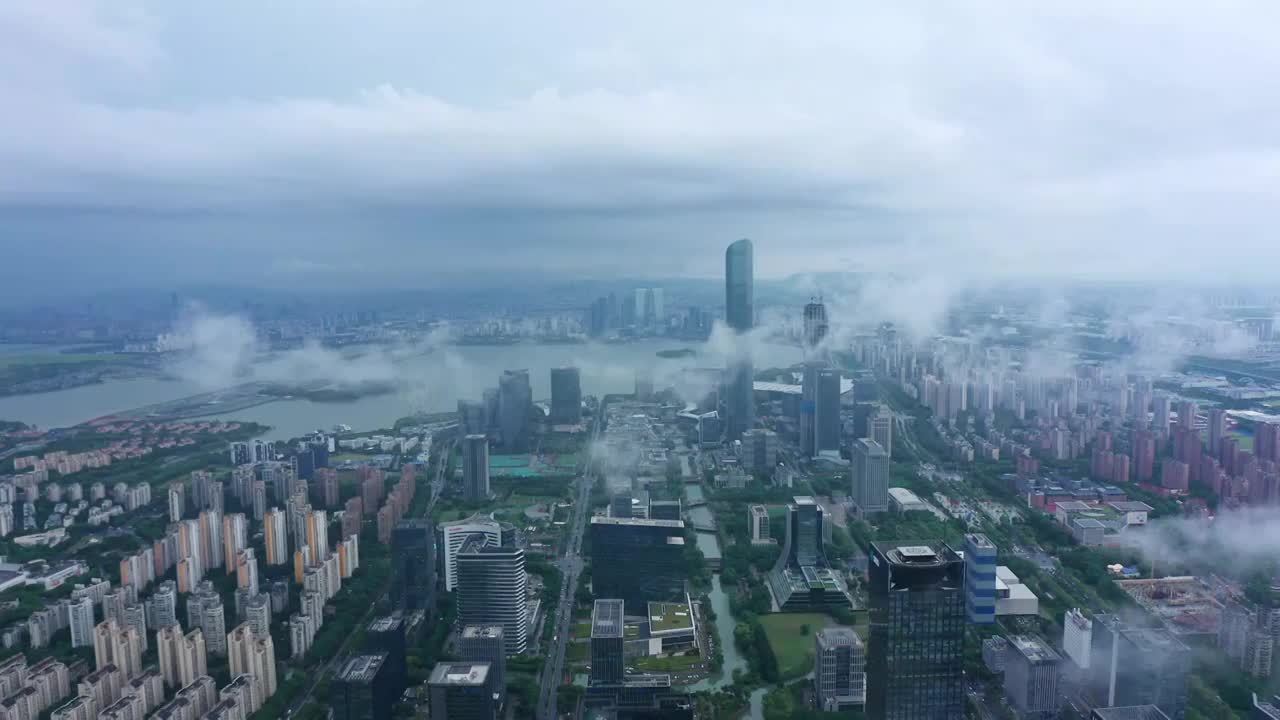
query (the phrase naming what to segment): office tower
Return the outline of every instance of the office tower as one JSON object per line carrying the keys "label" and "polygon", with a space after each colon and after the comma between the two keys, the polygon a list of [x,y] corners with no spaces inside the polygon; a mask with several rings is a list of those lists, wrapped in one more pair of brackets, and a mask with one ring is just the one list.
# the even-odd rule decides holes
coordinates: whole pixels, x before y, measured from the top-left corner
{"label": "office tower", "polygon": [[628,611],[637,614],[645,613],[649,601],[676,602],[684,598],[684,525],[683,521],[591,517],[592,586],[596,596],[623,599]]}
{"label": "office tower", "polygon": [[437,664],[430,674],[428,681],[430,704],[430,717],[434,720],[494,720],[497,712],[488,677],[491,667],[486,663],[442,662]]}
{"label": "office tower", "polygon": [[772,474],[777,464],[777,452],[779,443],[777,433],[771,430],[760,428],[753,428],[741,434],[741,448],[740,465],[746,471],[757,475],[764,474]]}
{"label": "office tower", "polygon": [[222,538],[223,542],[223,552],[227,574],[234,574],[237,569],[237,554],[248,547],[248,522],[246,516],[241,513],[231,513],[223,516]]}
{"label": "office tower", "polygon": [[527,452],[530,443],[533,405],[531,387],[528,370],[505,370],[499,381],[499,419],[503,450],[507,453],[518,453]]}
{"label": "office tower", "polygon": [[878,404],[872,411],[868,418],[868,437],[878,443],[885,452],[886,457],[892,458],[893,413],[886,405]]}
{"label": "office tower", "polygon": [[[407,650],[411,645],[416,644],[422,623],[421,614],[404,615],[398,613],[374,618],[366,627],[366,645],[372,652],[386,653],[385,668],[396,696],[400,696],[407,684]],[[465,654],[465,649],[460,639],[459,652]],[[503,649],[499,643],[498,654],[503,657]]]}
{"label": "office tower", "polygon": [[230,671],[233,676],[247,674],[253,677],[255,702],[259,706],[275,693],[277,684],[274,649],[270,635],[263,638],[255,638],[246,622],[231,630],[227,637],[228,656]]}
{"label": "office tower", "polygon": [[1191,653],[1188,647],[1166,630],[1159,628],[1142,628],[1129,626],[1114,616],[1099,616],[1094,619],[1091,664],[1093,699],[1097,705],[1110,707],[1151,704],[1156,705],[1171,718],[1178,720],[1184,717],[1187,701],[1187,679],[1191,662]]}
{"label": "office tower", "polygon": [[828,367],[818,369],[816,376],[816,386],[814,416],[815,422],[814,432],[816,440],[816,452],[829,451],[839,451],[841,442],[842,424],[840,413],[842,375],[839,369]]}
{"label": "office tower", "polygon": [[395,527],[392,533],[392,583],[391,596],[398,605],[407,610],[425,610],[431,616],[435,604],[436,564],[435,534],[431,521],[425,517],[403,521]]}
{"label": "office tower", "polygon": [[[725,257],[726,297],[726,323],[729,329],[738,334],[746,333],[754,327],[753,276],[753,248],[750,240],[744,239],[735,242],[728,246]],[[755,425],[754,392],[753,388],[754,376],[753,362],[748,345],[744,342],[730,361],[727,370],[727,390],[725,404],[725,416],[726,435],[729,440],[735,440]]]}
{"label": "office tower", "polygon": [[72,600],[68,605],[70,634],[72,647],[91,647],[94,643],[94,603],[92,597],[87,595],[76,600]]}
{"label": "office tower", "polygon": [[771,541],[768,508],[762,505],[752,505],[749,509],[749,527],[753,544],[765,544]]}
{"label": "office tower", "polygon": [[457,618],[460,625],[501,625],[504,630],[504,639],[507,655],[521,654],[526,649],[528,625],[524,551],[518,548],[487,545],[484,536],[473,536],[460,548],[457,558]]}
{"label": "office tower", "polygon": [[625,640],[624,611],[624,602],[619,599],[597,599],[594,603],[592,615],[590,656],[591,662],[589,683],[593,686],[621,684],[625,678],[624,644]]}
{"label": "office tower", "polygon": [[551,423],[558,425],[575,425],[581,422],[581,385],[579,368],[575,367],[551,368]]}
{"label": "office tower", "polygon": [[630,491],[626,492],[614,494],[610,499],[609,516],[617,518],[633,518],[637,516],[636,507],[638,501],[632,495]]}
{"label": "office tower", "polygon": [[285,513],[276,508],[272,508],[264,517],[264,542],[266,550],[266,561],[268,565],[280,565],[285,564],[289,561],[288,548],[288,542]]}
{"label": "office tower", "polygon": [[593,301],[587,309],[585,322],[587,333],[590,337],[597,338],[605,335],[609,327],[609,320],[608,299],[603,296]]}
{"label": "office tower", "polygon": [[456,572],[458,552],[463,544],[471,535],[480,534],[485,536],[489,544],[502,545],[502,529],[500,523],[485,515],[478,514],[466,519],[444,523],[439,526],[441,552],[444,564],[443,568],[445,576],[445,590],[451,592],[456,589],[457,581]]}
{"label": "office tower", "polygon": [[459,638],[458,651],[462,660],[470,662],[481,662],[490,664],[490,681],[496,698],[495,703],[500,707],[505,704],[506,694],[505,666],[506,660],[504,630],[500,625],[479,626],[475,624],[463,627]]}
{"label": "office tower", "polygon": [[1065,614],[1063,624],[1063,636],[1062,647],[1067,656],[1078,668],[1087,670],[1091,666],[1093,622],[1078,609],[1073,608]]}
{"label": "office tower", "polygon": [[828,328],[828,322],[826,308],[821,299],[817,297],[805,305],[803,311],[803,327],[805,347],[811,350],[817,348],[827,336]]}
{"label": "office tower", "polygon": [[884,512],[888,509],[889,458],[879,443],[869,438],[862,438],[852,442],[850,463],[851,467],[852,499],[862,517]]}
{"label": "office tower", "polygon": [[973,624],[995,624],[997,547],[983,533],[965,534],[965,565],[966,609],[969,622]]}
{"label": "office tower", "polygon": [[905,720],[911,718],[961,718],[965,706],[963,677],[965,617],[964,562],[945,544],[925,545],[875,541],[872,545],[870,576],[870,635],[867,671],[867,716],[889,720]]}
{"label": "office tower", "polygon": [[798,425],[800,454],[804,457],[814,457],[818,455],[819,448],[817,433],[818,373],[825,367],[824,363],[810,361],[805,363],[802,375],[802,386],[799,421]]}
{"label": "office tower", "polygon": [[393,687],[385,653],[353,655],[344,659],[336,672],[330,688],[330,705],[334,720],[389,720],[392,716],[392,707],[400,695]]}
{"label": "office tower", "polygon": [[464,437],[462,445],[463,464],[463,482],[464,498],[470,502],[484,501],[490,497],[489,470],[489,450],[487,436],[482,434],[471,434]]}
{"label": "office tower", "polygon": [[851,627],[829,627],[815,633],[815,663],[814,684],[818,708],[825,712],[839,712],[864,706],[866,699],[866,655],[862,640]]}
{"label": "office tower", "polygon": [[778,607],[784,612],[795,612],[805,610],[820,610],[832,607],[852,607],[852,601],[841,573],[833,571],[825,556],[824,539],[830,535],[825,511],[811,496],[796,496],[788,506],[785,527],[786,534],[781,553],[775,566],[768,576],[769,588]]}
{"label": "office tower", "polygon": [[327,512],[323,510],[312,510],[304,514],[305,522],[306,543],[311,549],[312,566],[321,564],[329,557],[328,526]]}
{"label": "office tower", "polygon": [[1042,638],[1028,635],[1009,636],[1005,659],[1004,682],[1005,693],[1011,704],[1023,717],[1044,714],[1055,714],[1059,708],[1058,699],[1058,680],[1061,658]]}
{"label": "office tower", "polygon": [[670,500],[654,500],[650,499],[649,504],[648,516],[650,519],[671,520],[680,520],[682,516],[682,508],[680,499]]}

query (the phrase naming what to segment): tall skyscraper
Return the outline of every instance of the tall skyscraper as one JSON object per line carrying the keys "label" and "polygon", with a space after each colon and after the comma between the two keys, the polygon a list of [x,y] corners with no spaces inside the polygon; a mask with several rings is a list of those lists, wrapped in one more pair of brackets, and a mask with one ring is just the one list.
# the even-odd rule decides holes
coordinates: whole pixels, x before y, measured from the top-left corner
{"label": "tall skyscraper", "polygon": [[965,619],[964,562],[945,544],[926,545],[875,541],[872,545],[870,576],[870,635],[867,671],[867,716],[889,720],[908,720],[916,718],[961,718],[965,703],[963,676]]}
{"label": "tall skyscraper", "polygon": [[597,599],[594,603],[592,615],[590,658],[591,664],[589,683],[593,686],[598,685],[617,685],[622,683],[625,677],[624,646],[624,602],[619,599]]}
{"label": "tall skyscraper", "polygon": [[91,647],[94,643],[94,604],[92,596],[86,595],[76,600],[72,600],[68,606],[69,623],[72,647]]}
{"label": "tall skyscraper", "polygon": [[868,436],[877,442],[885,452],[886,456],[892,458],[893,413],[886,405],[878,404],[868,417]]}
{"label": "tall skyscraper", "polygon": [[806,347],[811,350],[817,348],[827,336],[828,330],[828,322],[826,308],[821,298],[815,298],[805,305],[803,313],[803,322],[804,340]]}
{"label": "tall skyscraper", "polygon": [[562,425],[575,425],[581,422],[581,387],[580,370],[576,367],[551,368],[551,423]]}
{"label": "tall skyscraper", "polygon": [[436,563],[435,531],[431,521],[425,517],[401,521],[392,531],[392,584],[391,597],[402,607],[408,610],[425,610],[428,617],[432,617],[435,603]]}
{"label": "tall skyscraper", "polygon": [[482,534],[487,540],[488,544],[501,545],[503,532],[501,523],[485,515],[478,514],[466,519],[444,523],[439,526],[441,553],[444,565],[443,569],[445,590],[451,592],[455,592],[457,581],[457,555],[463,544],[474,534]]}
{"label": "tall skyscraper", "polygon": [[526,649],[528,628],[525,563],[523,550],[513,546],[489,546],[483,536],[473,536],[460,549],[457,559],[457,618],[460,625],[502,625],[507,655],[521,654]]}
{"label": "tall skyscraper", "polygon": [[506,654],[503,626],[497,625],[481,626],[477,625],[464,626],[459,636],[458,651],[461,659],[465,661],[489,663],[491,684],[499,706],[505,705],[506,696],[506,683],[505,676]]}
{"label": "tall skyscraper", "polygon": [[[754,327],[753,248],[751,240],[743,239],[728,245],[725,256],[726,278],[726,323],[731,330],[739,334],[748,332]],[[725,406],[725,425],[727,438],[734,441],[755,424],[754,390],[754,368],[749,345],[744,342],[737,349],[726,370],[727,376]]]}
{"label": "tall skyscraper", "polygon": [[489,498],[490,490],[489,446],[487,436],[483,434],[471,434],[464,436],[462,446],[463,464],[463,482],[464,498],[471,503],[485,500]]}
{"label": "tall skyscraper", "polygon": [[819,709],[825,712],[839,712],[864,706],[866,699],[866,655],[862,640],[851,627],[829,627],[815,633],[815,656],[814,685]]}
{"label": "tall skyscraper", "polygon": [[497,713],[489,679],[490,667],[488,663],[461,662],[441,662],[434,667],[427,681],[430,701],[430,717],[434,720],[494,720]]}
{"label": "tall skyscraper", "polygon": [[508,453],[527,452],[531,438],[532,391],[528,371],[522,370],[505,370],[499,381],[499,420],[503,450]]}
{"label": "tall skyscraper", "polygon": [[851,470],[852,498],[861,516],[867,516],[888,511],[888,484],[889,458],[883,448],[874,439],[862,438],[853,442],[851,446]]}
{"label": "tall skyscraper", "polygon": [[966,608],[969,622],[973,624],[995,624],[997,547],[983,533],[965,534],[965,556]]}
{"label": "tall skyscraper", "polygon": [[227,573],[232,575],[237,569],[237,554],[248,547],[248,524],[246,516],[241,513],[231,513],[223,516],[223,527],[222,538],[224,547],[223,551]]}
{"label": "tall skyscraper", "polygon": [[647,603],[651,601],[668,602],[678,601],[684,597],[684,525],[682,521],[603,517],[591,517],[592,587],[598,597],[623,599],[629,612],[640,614],[647,612]]}

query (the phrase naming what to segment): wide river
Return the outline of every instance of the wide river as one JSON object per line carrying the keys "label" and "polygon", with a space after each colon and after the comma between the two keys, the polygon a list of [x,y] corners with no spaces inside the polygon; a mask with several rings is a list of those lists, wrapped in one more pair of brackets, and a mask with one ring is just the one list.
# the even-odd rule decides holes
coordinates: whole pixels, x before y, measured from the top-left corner
{"label": "wide river", "polygon": [[[281,400],[214,417],[263,423],[272,427],[267,437],[281,440],[342,423],[359,430],[388,427],[398,418],[417,412],[441,412],[455,409],[458,399],[480,399],[485,388],[495,387],[504,369],[529,369],[535,401],[550,398],[550,368],[572,365],[580,367],[583,394],[632,393],[637,372],[650,373],[657,389],[671,384],[692,394],[700,387],[685,380],[685,369],[722,366],[724,358],[695,344],[653,338],[624,344],[538,344],[450,346],[396,361],[403,388],[400,392],[360,398],[352,401],[319,403],[301,399]],[[119,380],[53,392],[0,398],[0,419],[22,421],[44,428],[72,426],[105,415],[219,389],[195,376],[179,380],[161,379]],[[755,351],[756,368],[787,366],[801,361],[799,347],[765,344]],[[687,348],[699,351],[696,356],[670,359],[656,357],[660,349]]]}

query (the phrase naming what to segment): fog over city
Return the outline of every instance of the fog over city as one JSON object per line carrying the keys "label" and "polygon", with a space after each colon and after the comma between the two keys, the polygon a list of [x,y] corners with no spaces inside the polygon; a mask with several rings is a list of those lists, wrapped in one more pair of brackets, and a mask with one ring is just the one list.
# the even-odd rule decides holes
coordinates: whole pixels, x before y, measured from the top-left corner
{"label": "fog over city", "polygon": [[[1280,18],[1274,2],[1241,2],[1217,7],[1187,1],[1091,6],[1074,3],[823,3],[796,8],[669,3],[568,11],[472,4],[423,8],[411,2],[174,4],[144,0],[69,0],[0,7],[0,85],[11,111],[0,119],[0,234],[6,247],[88,289],[201,283],[305,287],[358,277],[396,287],[472,282],[534,266],[548,274],[714,277],[723,237],[759,237],[758,273],[763,279],[819,270],[905,272],[931,293],[997,280],[1057,277],[1137,281],[1260,279],[1280,258],[1275,239],[1279,132],[1271,84],[1280,62],[1270,31]],[[45,292],[29,275],[6,262],[0,278],[9,298]]]}

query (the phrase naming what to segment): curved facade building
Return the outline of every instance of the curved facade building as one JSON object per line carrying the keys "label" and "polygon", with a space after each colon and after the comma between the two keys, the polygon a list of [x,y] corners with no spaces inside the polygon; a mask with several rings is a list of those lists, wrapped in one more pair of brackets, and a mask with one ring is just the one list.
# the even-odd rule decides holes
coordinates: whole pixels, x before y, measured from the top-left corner
{"label": "curved facade building", "polygon": [[488,545],[484,536],[475,536],[464,543],[457,556],[457,617],[460,625],[502,625],[505,651],[508,656],[522,653],[526,649],[528,628],[525,562],[523,549]]}

